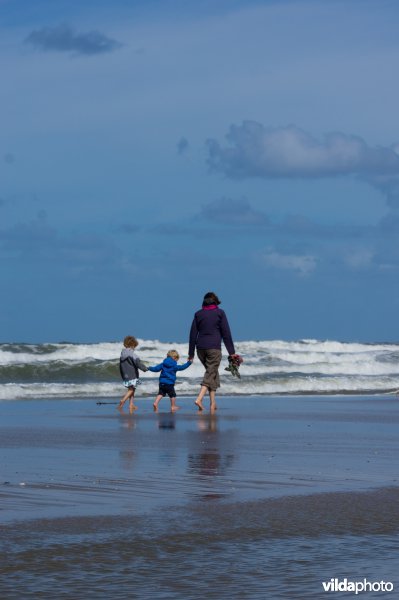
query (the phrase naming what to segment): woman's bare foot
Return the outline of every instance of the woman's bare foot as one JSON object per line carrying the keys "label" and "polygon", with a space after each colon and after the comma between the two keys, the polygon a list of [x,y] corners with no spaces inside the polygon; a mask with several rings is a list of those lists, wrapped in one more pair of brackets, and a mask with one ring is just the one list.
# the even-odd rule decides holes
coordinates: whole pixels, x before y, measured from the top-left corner
{"label": "woman's bare foot", "polygon": [[210,408],[210,412],[213,413],[217,410],[217,408],[216,404],[211,404]]}
{"label": "woman's bare foot", "polygon": [[117,407],[118,411],[119,410],[123,409],[124,403],[125,402],[120,401]]}
{"label": "woman's bare foot", "polygon": [[131,415],[135,410],[137,410],[138,406],[137,406],[133,404],[132,403],[129,407],[129,411]]}
{"label": "woman's bare foot", "polygon": [[171,412],[174,412],[180,409],[180,407],[176,405],[172,406],[171,407]]}
{"label": "woman's bare foot", "polygon": [[199,411],[203,411],[204,408],[201,401],[196,400],[195,403],[195,404],[198,408]]}
{"label": "woman's bare foot", "polygon": [[157,412],[158,410],[158,405],[155,403],[153,403],[153,408],[154,412]]}

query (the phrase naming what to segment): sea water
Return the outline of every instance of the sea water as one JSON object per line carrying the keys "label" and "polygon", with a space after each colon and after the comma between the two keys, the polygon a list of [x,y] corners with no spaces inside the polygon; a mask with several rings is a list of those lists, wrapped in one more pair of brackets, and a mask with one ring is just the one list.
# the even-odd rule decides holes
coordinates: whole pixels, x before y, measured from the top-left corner
{"label": "sea water", "polygon": [[[240,369],[241,378],[237,379],[223,369],[227,366],[227,356],[222,357],[220,394],[231,395],[312,394],[355,394],[392,392],[399,388],[399,344],[385,343],[344,343],[337,341],[302,340],[293,342],[278,340],[242,341],[236,343],[236,351],[243,356],[244,362]],[[33,398],[81,398],[87,397],[108,398],[121,395],[121,385],[118,367],[122,344],[117,341],[92,344],[59,343],[55,344],[0,344],[0,400],[11,400]],[[168,350],[174,348],[181,354],[180,362],[187,360],[188,345],[177,341],[139,340],[138,355],[148,365],[158,364],[164,359]],[[196,359],[190,368],[178,374],[178,395],[195,395],[203,373],[202,364]],[[141,373],[142,384],[137,391],[138,396],[152,396],[158,390],[158,377],[154,372]]]}

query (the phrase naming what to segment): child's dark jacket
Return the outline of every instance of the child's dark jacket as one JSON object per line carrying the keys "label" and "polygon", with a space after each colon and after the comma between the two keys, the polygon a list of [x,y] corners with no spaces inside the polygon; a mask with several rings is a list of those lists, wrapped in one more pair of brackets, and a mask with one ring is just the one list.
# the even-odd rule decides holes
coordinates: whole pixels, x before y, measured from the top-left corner
{"label": "child's dark jacket", "polygon": [[145,372],[147,369],[146,365],[143,363],[135,353],[132,348],[124,348],[121,353],[120,362],[120,373],[123,380],[130,380],[135,379],[139,377],[139,369]]}

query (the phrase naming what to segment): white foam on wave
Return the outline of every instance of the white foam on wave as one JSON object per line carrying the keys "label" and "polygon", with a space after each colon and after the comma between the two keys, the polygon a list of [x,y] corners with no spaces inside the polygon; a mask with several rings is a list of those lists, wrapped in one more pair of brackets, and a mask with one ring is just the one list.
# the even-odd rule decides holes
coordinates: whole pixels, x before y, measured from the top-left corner
{"label": "white foam on wave", "polygon": [[27,364],[48,363],[60,361],[81,362],[89,360],[111,360],[115,358],[119,344],[111,343],[104,343],[91,345],[81,344],[77,345],[73,344],[53,344],[56,350],[41,353],[19,352],[12,352],[0,348],[0,365]]}
{"label": "white foam on wave", "polygon": [[[295,342],[276,340],[258,342],[262,345],[266,343],[271,351],[274,349],[279,350],[286,350],[304,352],[325,352],[352,353],[376,351],[377,350],[392,351],[399,350],[399,346],[396,344],[363,343],[351,342],[342,342],[330,340],[321,341],[315,340],[303,340]],[[242,342],[251,345],[255,342]]]}
{"label": "white foam on wave", "polygon": [[369,376],[390,375],[399,374],[399,363],[383,363],[371,361],[355,361],[346,363],[318,363],[314,362],[307,364],[299,364],[268,366],[246,364],[242,371],[243,376],[266,376],[295,373],[327,375],[358,375],[360,374]]}
{"label": "white foam on wave", "polygon": [[0,385],[0,401],[28,399],[64,398],[111,397],[118,394],[121,390],[119,385],[108,383],[97,383],[93,385],[88,384],[38,383],[22,384],[9,383]]}
{"label": "white foam on wave", "polygon": [[[123,344],[118,342],[107,342],[95,344],[52,344],[52,350],[47,352],[37,353],[20,351],[18,352],[12,352],[6,349],[0,348],[0,366],[19,364],[32,364],[57,362],[61,361],[78,363],[98,360],[105,361],[118,361]],[[167,351],[172,348],[176,349],[184,359],[187,357],[188,349],[188,345],[180,343],[167,343],[156,340],[138,340],[139,344],[137,352],[143,360],[151,360],[156,358],[162,360],[165,358]],[[33,346],[26,345],[25,348],[37,348],[37,345]]]}
{"label": "white foam on wave", "polygon": [[[295,342],[279,340],[264,340],[260,341],[242,341],[236,343],[237,351],[246,357],[260,360],[264,354],[294,363],[320,362],[322,358],[330,362],[342,360],[345,355],[369,355],[399,351],[399,346],[394,344],[366,344],[329,341],[306,340]],[[0,345],[0,365],[29,364],[58,361],[86,362],[92,360],[98,360],[107,361],[118,360],[122,346],[122,342],[104,342],[95,344],[51,344],[51,348],[48,352],[38,351],[40,345],[30,345],[18,346],[19,350],[12,352],[8,349],[9,345]],[[186,359],[188,351],[188,344],[179,342],[162,342],[158,340],[148,340],[140,339],[137,353],[145,360],[162,360],[169,349],[174,348],[179,352],[182,360]]]}
{"label": "white foam on wave", "polygon": [[[222,381],[222,387],[217,395],[244,395],[321,394],[333,394],[349,392],[354,393],[375,393],[399,389],[399,377],[382,377],[378,378],[360,377],[332,377],[328,378],[304,377],[300,376],[283,380],[239,381],[232,378]],[[123,386],[119,383],[112,383],[104,382],[98,383],[67,384],[63,383],[43,383],[23,384],[9,383],[0,385],[0,401],[28,399],[89,398],[96,400],[103,398],[120,398],[124,392]],[[176,388],[177,396],[193,396],[198,394],[200,380],[186,379],[180,381]],[[135,398],[154,397],[158,390],[158,380],[154,379],[144,382],[137,390]]]}
{"label": "white foam on wave", "polygon": [[[399,346],[394,344],[365,344],[310,340],[291,342],[280,340],[240,341],[236,345],[237,351],[244,356],[244,363],[241,368],[242,380],[237,380],[223,370],[227,363],[227,356],[224,350],[220,371],[222,378],[221,394],[234,394],[335,393],[340,390],[356,392],[391,389],[399,387]],[[61,344],[26,346],[14,346],[14,352],[10,352],[10,345],[0,345],[0,369],[3,368],[3,381],[9,381],[0,386],[0,399],[67,397],[106,397],[119,396],[124,392],[120,381],[97,381],[98,369],[87,370],[94,382],[74,381],[72,369],[69,382],[61,383],[59,361],[71,366],[98,361],[105,364],[111,362],[117,365],[122,346],[121,342],[105,342],[96,344]],[[174,347],[180,354],[180,364],[186,360],[188,349],[187,343],[163,342],[156,340],[140,340],[137,352],[141,359],[150,366],[162,362],[168,350]],[[203,367],[197,357],[192,366],[178,375],[178,393],[196,394],[203,374]],[[24,381],[23,365],[46,365],[46,384],[37,380],[30,383],[20,383],[15,373],[19,372],[20,382]],[[158,388],[158,373],[147,372],[141,375],[144,384],[137,393],[155,394]],[[17,365],[17,370],[10,369],[16,381],[7,380],[7,367]],[[49,382],[48,372],[54,374],[53,382]]]}
{"label": "white foam on wave", "polygon": [[[73,398],[91,398],[95,399],[99,398],[122,397],[126,390],[120,382],[111,383],[107,382],[99,382],[95,383],[83,383],[79,384],[59,383],[32,383],[28,384],[18,383],[14,383],[0,384],[0,401],[28,399]],[[155,396],[158,391],[158,378],[138,386],[135,397],[140,398],[140,396]],[[199,388],[198,384],[192,384],[187,386],[191,393],[195,394]],[[181,391],[183,386],[179,386]]]}
{"label": "white foam on wave", "polygon": [[381,355],[381,351],[369,350],[366,354],[366,352],[341,353],[304,351],[300,352],[278,351],[270,350],[270,358],[276,360],[299,365],[316,364],[325,364],[338,363],[336,364],[350,363],[364,361],[376,358]]}

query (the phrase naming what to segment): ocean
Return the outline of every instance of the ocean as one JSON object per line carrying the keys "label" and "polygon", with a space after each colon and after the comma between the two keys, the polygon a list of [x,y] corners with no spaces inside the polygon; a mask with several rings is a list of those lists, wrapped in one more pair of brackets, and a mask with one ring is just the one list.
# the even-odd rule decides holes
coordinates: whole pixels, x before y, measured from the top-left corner
{"label": "ocean", "polygon": [[[271,340],[257,341],[243,341],[236,343],[236,350],[244,357],[244,363],[241,367],[241,380],[222,370],[227,364],[227,355],[223,359],[221,373],[221,385],[220,394],[229,395],[374,394],[394,392],[399,388],[399,344],[385,343],[345,343],[337,341],[308,340],[295,341]],[[118,367],[122,345],[119,341],[90,344],[63,343],[27,344],[6,343],[0,344],[0,400],[14,400],[34,398],[110,398],[120,396],[122,390]],[[138,355],[147,365],[155,365],[162,361],[169,349],[174,348],[180,353],[180,362],[185,361],[188,349],[187,344],[154,340],[139,340]],[[197,358],[191,367],[178,375],[178,395],[195,395],[204,369]],[[142,374],[141,383],[136,396],[153,396],[157,390],[158,374],[148,372]]]}

